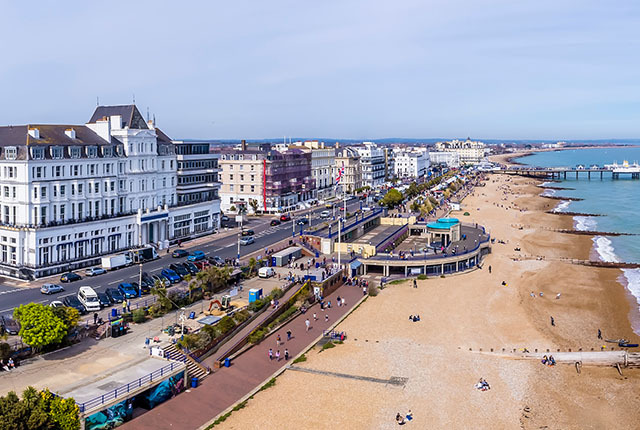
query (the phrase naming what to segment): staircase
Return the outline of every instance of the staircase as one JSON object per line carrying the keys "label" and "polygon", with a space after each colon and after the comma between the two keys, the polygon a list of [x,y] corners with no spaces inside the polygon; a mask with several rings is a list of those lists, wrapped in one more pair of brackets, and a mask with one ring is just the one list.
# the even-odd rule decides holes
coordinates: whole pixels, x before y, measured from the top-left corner
{"label": "staircase", "polygon": [[163,347],[165,358],[176,361],[184,362],[186,364],[188,375],[192,378],[196,377],[200,382],[209,374],[209,370],[196,361],[174,345],[175,344],[171,344]]}

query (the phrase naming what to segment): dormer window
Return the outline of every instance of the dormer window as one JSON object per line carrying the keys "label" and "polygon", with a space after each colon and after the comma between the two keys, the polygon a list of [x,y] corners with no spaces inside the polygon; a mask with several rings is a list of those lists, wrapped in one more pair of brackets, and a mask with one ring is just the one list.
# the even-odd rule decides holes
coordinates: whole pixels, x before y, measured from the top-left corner
{"label": "dormer window", "polygon": [[45,158],[44,148],[40,147],[32,147],[31,150],[31,155],[32,159],[37,160],[41,160]]}
{"label": "dormer window", "polygon": [[122,156],[124,153],[124,146],[122,145],[117,145],[116,148],[116,153],[118,156]]}
{"label": "dormer window", "polygon": [[81,148],[76,146],[74,146],[69,148],[69,154],[70,158],[72,158],[76,159],[81,157]]}
{"label": "dormer window", "polygon": [[62,159],[63,157],[63,148],[59,146],[54,146],[50,147],[50,154],[52,159]]}
{"label": "dormer window", "polygon": [[10,160],[15,160],[17,157],[17,147],[13,146],[9,146],[5,148],[5,159]]}
{"label": "dormer window", "polygon": [[87,146],[86,149],[87,157],[90,158],[96,158],[98,154],[97,147],[95,146]]}
{"label": "dormer window", "polygon": [[106,146],[102,147],[102,153],[103,157],[112,157],[113,155],[113,148],[109,146]]}

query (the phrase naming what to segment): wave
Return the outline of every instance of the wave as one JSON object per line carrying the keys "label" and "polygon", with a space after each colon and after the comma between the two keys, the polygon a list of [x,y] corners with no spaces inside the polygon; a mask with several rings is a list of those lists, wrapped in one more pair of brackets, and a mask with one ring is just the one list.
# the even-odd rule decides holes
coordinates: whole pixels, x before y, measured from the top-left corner
{"label": "wave", "polygon": [[545,196],[552,196],[556,194],[556,190],[552,189],[545,189],[543,193],[540,195]]}
{"label": "wave", "polygon": [[597,226],[597,222],[594,217],[582,216],[574,216],[574,224],[576,230],[585,231],[595,231]]}
{"label": "wave", "polygon": [[627,287],[628,289],[636,299],[637,302],[640,306],[640,269],[623,269],[624,276],[627,282]]}
{"label": "wave", "polygon": [[596,252],[602,261],[609,262],[618,262],[620,261],[618,257],[615,253],[611,240],[603,236],[597,236],[592,239],[594,243],[594,248]]}
{"label": "wave", "polygon": [[571,201],[562,201],[552,210],[555,212],[561,212],[565,211],[568,207],[570,205]]}

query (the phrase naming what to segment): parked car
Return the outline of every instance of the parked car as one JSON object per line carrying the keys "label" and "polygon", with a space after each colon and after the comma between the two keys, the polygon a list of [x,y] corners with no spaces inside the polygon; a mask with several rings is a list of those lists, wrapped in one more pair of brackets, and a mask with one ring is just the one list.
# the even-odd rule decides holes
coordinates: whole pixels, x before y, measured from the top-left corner
{"label": "parked car", "polygon": [[106,270],[101,267],[94,267],[90,268],[87,268],[85,271],[85,276],[95,276],[106,273]]}
{"label": "parked car", "polygon": [[126,299],[138,297],[138,292],[136,288],[130,283],[120,283],[118,287],[118,289]]}
{"label": "parked car", "polygon": [[104,292],[96,292],[101,307],[107,307],[111,305],[111,301],[108,295]]}
{"label": "parked car", "polygon": [[240,245],[244,245],[243,246],[255,243],[255,240],[253,236],[246,236],[248,237],[243,237],[240,241]]}
{"label": "parked car", "polygon": [[320,217],[324,219],[328,218],[332,215],[331,214],[328,210],[325,210],[320,213]]}
{"label": "parked car", "polygon": [[272,226],[276,226],[281,224],[281,221],[277,219],[273,219],[272,221],[271,219],[270,225]]}
{"label": "parked car", "polygon": [[153,275],[152,278],[154,281],[154,286],[158,281],[162,286],[166,287],[170,286],[171,283],[167,278],[156,275]]}
{"label": "parked car", "polygon": [[254,236],[255,234],[255,233],[252,229],[242,230],[241,236],[245,237],[248,236]]}
{"label": "parked car", "polygon": [[141,294],[142,295],[149,294],[151,291],[151,287],[148,283],[143,280],[142,285],[138,284],[138,282],[131,282],[131,283],[136,290],[136,292]]}
{"label": "parked car", "polygon": [[296,222],[297,225],[304,225],[308,224],[308,219],[305,217],[301,218],[299,218]]}
{"label": "parked car", "polygon": [[145,272],[143,272],[142,277],[142,283],[148,285],[149,287],[153,287],[154,285],[154,281],[151,276],[150,276]]}
{"label": "parked car", "polygon": [[10,317],[8,317],[2,316],[1,324],[2,326],[2,332],[7,333],[11,335],[18,335],[20,330],[20,326],[19,323]]}
{"label": "parked car", "polygon": [[81,276],[73,272],[69,272],[62,275],[61,274],[60,281],[64,283],[65,283],[77,281],[81,279]]}
{"label": "parked car", "polygon": [[55,308],[59,307],[63,307],[65,306],[63,302],[61,301],[52,301],[49,305],[50,307]]}
{"label": "parked car", "polygon": [[183,249],[177,249],[172,252],[172,257],[175,258],[180,258],[187,257],[189,254],[189,252]]}
{"label": "parked car", "polygon": [[114,288],[106,288],[105,292],[113,304],[117,303],[121,303],[125,300],[123,295],[118,289]]}
{"label": "parked car", "polygon": [[194,251],[187,257],[187,261],[189,261],[193,262],[203,260],[206,256],[204,252],[202,251]]}
{"label": "parked car", "polygon": [[86,314],[86,309],[85,307],[76,296],[70,295],[72,296],[67,296],[63,299],[63,303],[65,306],[73,308],[77,310],[81,315]]}
{"label": "parked car", "polygon": [[168,267],[175,272],[182,278],[186,277],[185,276],[190,274],[190,272],[181,264],[172,264]]}
{"label": "parked car", "polygon": [[291,220],[291,216],[288,214],[282,214],[280,217],[280,221],[283,222],[289,221]]}
{"label": "parked car", "polygon": [[216,266],[221,267],[225,265],[225,262],[222,258],[218,256],[213,256],[215,257],[209,257],[208,260],[210,263]]}
{"label": "parked car", "polygon": [[326,209],[331,209],[333,208],[333,204],[331,203],[326,203],[325,206]]}
{"label": "parked car", "polygon": [[65,290],[62,286],[55,284],[48,284],[48,283],[41,286],[40,290],[42,294],[45,294],[49,295],[52,294],[62,292]]}
{"label": "parked car", "polygon": [[190,262],[186,262],[182,264],[189,272],[190,273],[193,275],[197,274],[200,270],[198,268],[194,263]]}
{"label": "parked car", "polygon": [[222,214],[221,221],[226,222],[228,222],[229,221],[229,217],[225,215],[223,215]]}
{"label": "parked car", "polygon": [[172,284],[175,283],[180,282],[182,279],[174,270],[170,269],[163,269],[160,274],[168,279],[169,279]]}

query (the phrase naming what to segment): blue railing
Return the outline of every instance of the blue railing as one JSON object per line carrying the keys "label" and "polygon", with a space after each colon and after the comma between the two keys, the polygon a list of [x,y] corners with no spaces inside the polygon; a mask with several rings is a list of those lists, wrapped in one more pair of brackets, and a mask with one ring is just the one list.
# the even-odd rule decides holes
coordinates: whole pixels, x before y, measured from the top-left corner
{"label": "blue railing", "polygon": [[76,403],[81,413],[91,410],[98,406],[102,405],[120,397],[126,396],[130,391],[135,390],[141,387],[145,384],[153,382],[156,379],[165,375],[182,366],[182,363],[173,363],[173,362],[163,367],[132,382],[115,389],[107,393],[82,403]]}

